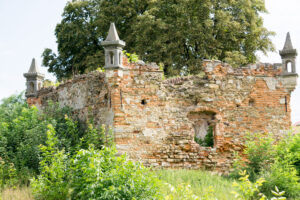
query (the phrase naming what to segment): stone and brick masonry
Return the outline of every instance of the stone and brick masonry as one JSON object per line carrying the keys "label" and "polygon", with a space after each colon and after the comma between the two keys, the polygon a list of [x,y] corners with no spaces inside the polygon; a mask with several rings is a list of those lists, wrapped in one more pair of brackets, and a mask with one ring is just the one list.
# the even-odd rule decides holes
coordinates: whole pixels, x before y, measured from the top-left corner
{"label": "stone and brick masonry", "polygon": [[[57,87],[43,88],[39,90],[27,89],[28,103],[42,108],[47,105],[48,99],[57,102],[62,106],[68,106],[74,109],[74,114],[84,121],[89,115],[93,116],[97,125],[104,124],[113,128],[115,142],[119,153],[127,153],[131,159],[143,162],[146,166],[195,169],[202,168],[222,173],[228,173],[233,161],[234,151],[241,151],[243,147],[243,136],[248,132],[270,132],[282,134],[291,127],[291,116],[290,102],[291,92],[295,89],[297,82],[294,59],[297,53],[290,44],[289,34],[285,45],[290,47],[285,55],[285,47],[281,52],[283,59],[283,64],[255,64],[238,68],[233,68],[227,64],[217,61],[203,60],[202,73],[196,75],[174,78],[163,80],[163,73],[155,63],[145,64],[144,62],[130,63],[120,53],[125,42],[119,40],[115,27],[112,23],[107,40],[102,43],[105,48],[106,60],[105,72],[92,72],[88,74],[80,75]],[[214,147],[203,147],[194,141],[195,136],[202,138],[209,124],[213,129]],[[288,62],[292,62],[292,70],[288,71]],[[37,68],[27,73],[38,74]],[[41,76],[37,76],[36,84]]]}

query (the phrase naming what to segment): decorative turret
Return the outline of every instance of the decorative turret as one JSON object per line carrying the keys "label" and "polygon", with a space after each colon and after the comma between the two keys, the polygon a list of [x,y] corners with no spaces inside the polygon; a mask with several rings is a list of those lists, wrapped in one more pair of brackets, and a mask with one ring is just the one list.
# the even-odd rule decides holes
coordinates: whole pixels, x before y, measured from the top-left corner
{"label": "decorative turret", "polygon": [[104,48],[105,52],[105,69],[116,69],[123,68],[122,61],[122,52],[124,45],[125,47],[125,42],[119,39],[119,37],[114,23],[111,23],[107,38],[106,39],[106,40],[101,43]]}
{"label": "decorative turret", "polygon": [[296,74],[296,62],[297,50],[293,48],[291,40],[290,33],[288,32],[287,34],[285,43],[283,48],[279,53],[282,59],[283,71],[283,75],[286,74]]}
{"label": "decorative turret", "polygon": [[24,77],[26,78],[26,85],[27,87],[25,95],[28,99],[30,97],[35,97],[37,96],[37,92],[42,86],[44,78],[44,74],[40,73],[35,60],[33,57],[32,62],[29,71],[26,73],[24,73]]}

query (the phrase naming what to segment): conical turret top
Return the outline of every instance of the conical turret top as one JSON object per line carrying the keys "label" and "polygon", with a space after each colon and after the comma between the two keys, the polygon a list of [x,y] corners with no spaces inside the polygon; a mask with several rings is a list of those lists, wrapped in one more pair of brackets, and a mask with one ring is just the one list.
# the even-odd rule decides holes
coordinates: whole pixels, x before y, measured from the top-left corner
{"label": "conical turret top", "polygon": [[29,73],[39,73],[39,70],[38,70],[35,58],[33,58],[31,64],[30,68],[28,72]]}
{"label": "conical turret top", "polygon": [[26,78],[29,77],[39,77],[43,78],[44,76],[44,74],[40,73],[38,66],[36,62],[35,58],[33,58],[31,63],[29,71],[26,73],[24,73],[24,75]]}
{"label": "conical turret top", "polygon": [[116,41],[120,40],[118,34],[114,23],[111,23],[110,26],[109,30],[108,35],[105,41]]}
{"label": "conical turret top", "polygon": [[292,44],[291,39],[289,31],[286,36],[286,40],[284,45],[283,50],[289,50],[293,49],[293,48]]}
{"label": "conical turret top", "polygon": [[297,56],[297,50],[293,48],[293,45],[292,45],[290,33],[288,32],[286,36],[285,44],[284,45],[283,49],[279,51],[280,56],[283,58],[289,57],[293,57]]}
{"label": "conical turret top", "polygon": [[102,41],[101,43],[104,47],[108,46],[123,47],[125,46],[125,42],[121,40],[120,39],[119,37],[114,23],[111,23],[110,26],[108,34],[106,40]]}

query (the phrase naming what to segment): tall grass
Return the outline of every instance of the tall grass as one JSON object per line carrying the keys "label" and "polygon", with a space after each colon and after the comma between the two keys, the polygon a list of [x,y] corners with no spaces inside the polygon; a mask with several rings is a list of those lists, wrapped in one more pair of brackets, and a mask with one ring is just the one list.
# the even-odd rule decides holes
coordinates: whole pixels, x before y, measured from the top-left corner
{"label": "tall grass", "polygon": [[[232,185],[233,181],[229,179],[217,175],[213,175],[209,172],[198,170],[158,170],[156,173],[161,180],[170,184],[174,186],[177,186],[183,183],[190,185],[192,190],[194,194],[201,197],[202,196],[209,195],[208,193],[212,192],[214,199],[230,200],[234,199],[234,195],[231,192],[235,190]],[[164,194],[169,194],[168,186],[161,189]]]}
{"label": "tall grass", "polygon": [[[192,190],[194,194],[201,197],[207,195],[212,191],[214,199],[225,200],[230,200],[234,199],[234,195],[231,192],[235,190],[232,185],[233,181],[229,179],[217,175],[213,175],[209,172],[198,170],[159,170],[155,172],[161,180],[170,184],[174,186],[177,186],[183,183],[190,185]],[[2,191],[2,200],[32,200],[34,199],[32,195],[29,187],[24,187],[20,188],[13,189],[11,188],[7,188]],[[169,190],[167,185],[164,185],[161,189],[163,194],[169,195]]]}
{"label": "tall grass", "polygon": [[2,191],[1,195],[2,199],[0,198],[2,200],[34,200],[33,195],[32,197],[31,191],[29,187],[23,187],[19,188],[7,188]]}

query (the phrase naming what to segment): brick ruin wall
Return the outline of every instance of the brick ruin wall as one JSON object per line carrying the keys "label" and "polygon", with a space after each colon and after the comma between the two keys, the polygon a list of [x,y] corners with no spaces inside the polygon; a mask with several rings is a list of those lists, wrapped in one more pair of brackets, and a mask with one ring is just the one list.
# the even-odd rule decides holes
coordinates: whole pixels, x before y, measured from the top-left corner
{"label": "brick ruin wall", "polygon": [[30,105],[34,104],[41,108],[46,107],[49,101],[58,102],[61,107],[65,107],[66,106],[72,108],[73,113],[75,118],[84,123],[89,119],[95,121],[96,125],[100,125],[104,124],[108,126],[112,126],[114,118],[111,103],[109,97],[109,87],[107,82],[105,78],[105,74],[100,72],[95,71],[91,73],[78,76],[62,84],[57,87],[52,87],[42,88],[38,93],[38,98],[28,98],[27,100]]}
{"label": "brick ruin wall", "polygon": [[[146,65],[142,63],[129,63],[124,59],[124,69],[108,70],[104,73],[96,72],[80,76],[56,88],[45,88],[40,90],[37,98],[28,99],[29,103],[45,105],[47,100],[58,101],[61,106],[71,106],[82,121],[88,116],[90,109],[97,123],[113,126],[115,140],[117,148],[120,153],[127,153],[131,159],[142,161],[146,166],[195,169],[202,168],[217,171],[221,173],[227,173],[233,161],[234,151],[241,151],[243,142],[243,135],[247,132],[273,132],[281,134],[291,126],[290,115],[290,91],[286,88],[287,78],[280,76],[282,68],[266,64],[260,64],[234,69],[217,61],[204,61],[203,72],[197,75],[163,80],[163,73],[156,64]],[[202,147],[194,141],[195,125],[207,114],[212,114],[214,127],[214,147]]]}

